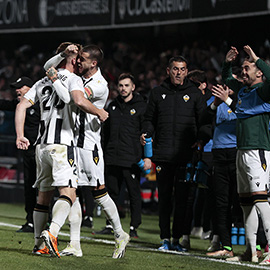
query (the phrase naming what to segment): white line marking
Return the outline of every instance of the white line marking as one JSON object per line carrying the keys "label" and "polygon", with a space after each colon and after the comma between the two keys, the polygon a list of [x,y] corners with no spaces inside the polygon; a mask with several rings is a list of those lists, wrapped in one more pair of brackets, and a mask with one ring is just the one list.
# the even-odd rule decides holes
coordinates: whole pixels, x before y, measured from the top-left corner
{"label": "white line marking", "polygon": [[[253,264],[246,263],[242,262],[243,263],[237,262],[229,262],[225,260],[221,259],[217,259],[213,258],[205,257],[187,252],[167,251],[158,251],[157,249],[149,248],[144,247],[139,245],[139,243],[135,244],[130,243],[127,245],[133,247],[131,248],[136,248],[141,250],[148,251],[163,253],[167,253],[176,255],[193,257],[193,258],[215,262],[241,266],[246,267],[260,269],[267,269],[269,270],[270,268],[269,266],[264,266]],[[85,236],[81,236],[81,239],[97,242],[101,242],[101,243],[114,245],[115,241],[103,239],[98,239],[90,237]],[[14,228],[20,228],[21,226],[0,222],[0,226],[2,226]],[[69,237],[70,235],[71,234],[61,232],[58,234],[64,236]]]}

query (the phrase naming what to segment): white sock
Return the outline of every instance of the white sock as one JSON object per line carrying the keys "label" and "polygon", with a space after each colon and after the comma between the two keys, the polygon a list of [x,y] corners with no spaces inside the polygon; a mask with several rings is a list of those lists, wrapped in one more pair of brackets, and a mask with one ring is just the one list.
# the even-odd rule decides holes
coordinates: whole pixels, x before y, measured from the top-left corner
{"label": "white sock", "polygon": [[61,228],[64,224],[66,219],[68,216],[70,212],[71,206],[69,202],[66,200],[60,198],[62,197],[59,197],[59,198],[55,203],[52,210],[52,221],[49,230],[55,237],[57,237]]}
{"label": "white sock", "polygon": [[122,234],[123,230],[121,224],[120,218],[118,213],[117,208],[114,202],[108,194],[105,195],[105,196],[98,198],[96,198],[97,202],[101,205],[105,213],[107,218],[112,225],[114,232],[115,236]]}
{"label": "white sock", "polygon": [[40,235],[42,231],[46,228],[46,225],[48,220],[48,216],[49,216],[48,212],[42,212],[34,210],[33,215],[34,228],[35,244],[38,248],[39,249],[43,249],[45,246],[43,239],[40,238]]}
{"label": "white sock", "polygon": [[81,207],[78,196],[70,209],[70,213],[68,217],[69,222],[70,226],[70,244],[76,249],[80,249],[80,231],[82,219],[82,214]]}
{"label": "white sock", "polygon": [[[245,217],[245,228],[246,234],[247,246],[250,247],[252,255],[256,253],[256,247],[257,233],[259,222],[258,214],[255,206],[247,208],[246,207],[246,212],[244,212],[246,216]],[[250,210],[249,215],[248,212],[249,208]]]}
{"label": "white sock", "polygon": [[255,206],[259,212],[262,220],[262,222],[264,229],[265,235],[268,242],[269,244],[270,242],[270,207],[268,202],[261,202],[259,203],[255,203]]}

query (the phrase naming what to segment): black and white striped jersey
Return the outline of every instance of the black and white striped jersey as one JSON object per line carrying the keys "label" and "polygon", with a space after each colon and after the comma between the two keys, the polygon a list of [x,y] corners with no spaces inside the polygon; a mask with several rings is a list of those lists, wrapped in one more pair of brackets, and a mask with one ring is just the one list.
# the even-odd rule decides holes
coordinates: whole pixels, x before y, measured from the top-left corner
{"label": "black and white striped jersey", "polygon": [[[59,98],[54,89],[50,80],[46,76],[44,78],[36,82],[33,86],[27,93],[24,97],[29,100],[32,104],[36,103],[39,99],[40,102],[41,118],[39,130],[39,134],[37,139],[36,144],[58,144],[73,145],[74,141],[74,120],[72,116],[72,110],[74,105],[66,104]],[[83,84],[81,78],[75,74],[65,69],[58,69],[58,77],[61,82],[68,90],[70,92],[74,90],[79,90],[84,92]]]}
{"label": "black and white striped jersey", "polygon": [[[84,112],[79,109],[76,118],[75,145],[82,148],[90,150],[94,150],[95,144],[100,144],[100,140],[101,124],[97,116],[90,114]],[[92,103],[94,105],[99,109],[104,108],[106,102],[109,94],[108,83],[102,75],[100,69],[94,74],[94,75],[87,79],[83,78],[85,91],[85,95]]]}

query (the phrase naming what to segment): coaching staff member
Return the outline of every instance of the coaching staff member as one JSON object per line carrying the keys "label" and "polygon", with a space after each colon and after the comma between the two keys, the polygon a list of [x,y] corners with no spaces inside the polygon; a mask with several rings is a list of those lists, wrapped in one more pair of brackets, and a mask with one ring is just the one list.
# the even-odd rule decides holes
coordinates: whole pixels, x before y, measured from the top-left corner
{"label": "coaching staff member", "polygon": [[109,194],[116,203],[117,202],[123,181],[125,182],[128,191],[130,202],[131,219],[130,226],[130,237],[138,238],[136,229],[138,228],[141,223],[141,206],[140,183],[140,170],[137,164],[142,157],[142,147],[140,143],[140,137],[143,118],[146,108],[146,103],[142,97],[138,94],[134,93],[135,87],[135,78],[129,73],[122,73],[118,79],[118,90],[119,94],[117,98],[109,104],[108,111],[110,116],[104,124],[104,130],[103,128],[105,151],[104,150],[105,166],[105,179]]}
{"label": "coaching staff member", "polygon": [[[158,250],[168,250],[187,251],[179,243],[179,239],[182,235],[187,233],[186,230],[190,230],[192,219],[192,213],[187,213],[188,204],[193,204],[194,198],[194,187],[189,183],[184,182],[185,168],[187,163],[191,161],[198,138],[199,116],[206,107],[201,91],[186,77],[188,72],[187,63],[186,59],[181,56],[175,56],[170,59],[168,64],[167,71],[168,78],[159,86],[155,88],[151,91],[142,129],[141,142],[144,146],[146,134],[153,137],[153,155],[152,160],[156,164],[159,204],[159,219],[160,235],[163,244]],[[171,239],[170,218],[173,208],[172,244]],[[146,159],[145,164],[147,170],[151,166],[151,159]],[[174,200],[174,207],[172,207],[172,197]]]}
{"label": "coaching staff member", "polygon": [[[36,173],[35,150],[35,146],[33,146],[37,137],[40,118],[40,113],[39,104],[36,104],[28,109],[27,108],[26,114],[25,129],[24,131],[27,138],[29,139],[30,143],[28,150],[23,151],[24,181],[25,210],[27,214],[26,219],[26,223],[16,232],[34,232],[33,223],[33,211],[36,204],[36,189],[32,188],[32,186],[36,180]],[[26,94],[33,84],[33,82],[30,78],[26,77],[21,77],[16,81],[10,84],[10,87],[16,91],[17,98],[11,101],[5,100],[0,100],[0,110],[14,111],[16,110],[16,106],[24,95]]]}

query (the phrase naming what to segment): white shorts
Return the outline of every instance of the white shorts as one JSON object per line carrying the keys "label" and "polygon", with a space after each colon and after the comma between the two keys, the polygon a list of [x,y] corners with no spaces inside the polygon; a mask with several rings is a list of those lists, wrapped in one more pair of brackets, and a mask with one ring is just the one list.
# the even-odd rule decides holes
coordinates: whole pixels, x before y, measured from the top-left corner
{"label": "white shorts", "polygon": [[270,165],[269,161],[270,157],[270,151],[262,150],[238,150],[236,160],[237,173],[237,177],[238,193],[250,193],[268,190],[269,186],[269,170]]}
{"label": "white shorts", "polygon": [[37,145],[36,150],[37,177],[37,179],[33,186],[35,188],[37,188],[41,191],[48,191],[52,190],[56,187],[68,187],[66,186],[77,188],[78,177],[76,169],[74,152],[74,148],[69,146],[58,144],[51,144],[47,145],[42,143],[41,145]]}
{"label": "white shorts", "polygon": [[102,185],[104,185],[105,181],[104,180],[104,165],[103,152],[101,147],[100,145],[99,150],[95,145],[95,150],[91,151],[92,150],[87,150],[82,148],[76,147],[77,164],[78,170],[78,186],[90,186],[94,187]]}

